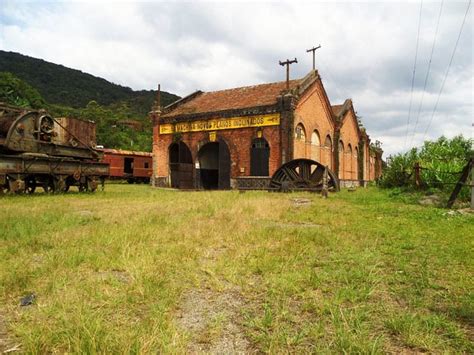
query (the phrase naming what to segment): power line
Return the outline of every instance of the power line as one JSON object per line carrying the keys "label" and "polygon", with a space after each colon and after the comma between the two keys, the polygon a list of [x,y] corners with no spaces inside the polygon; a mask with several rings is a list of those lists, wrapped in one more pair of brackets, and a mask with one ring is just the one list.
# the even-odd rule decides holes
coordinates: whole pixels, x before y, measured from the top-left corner
{"label": "power line", "polygon": [[437,109],[440,97],[444,88],[445,83],[449,73],[453,60],[462,32],[471,4],[471,0],[469,0],[469,1],[460,29],[454,48],[451,56],[450,61],[441,86],[437,99],[436,103],[433,110],[430,120],[424,132],[423,141],[429,129]]}
{"label": "power line", "polygon": [[426,73],[422,95],[418,109],[418,113],[417,114],[412,136],[411,139],[410,146],[412,146],[413,141],[417,128],[421,111],[423,104],[424,97],[430,72],[431,64],[434,51],[437,39],[438,32],[439,28],[439,25],[443,7],[444,0],[442,0],[438,16],[435,33],[431,50],[428,66],[428,68]]}
{"label": "power line", "polygon": [[421,21],[423,4],[423,0],[421,0],[420,6],[419,17],[418,28],[416,45],[415,56],[413,72],[412,78],[410,99],[409,110],[407,120],[405,139],[405,142],[404,147],[406,147],[407,141],[409,124],[411,113],[412,104],[413,96],[414,83],[416,70],[416,66],[418,53],[419,40],[420,30]]}

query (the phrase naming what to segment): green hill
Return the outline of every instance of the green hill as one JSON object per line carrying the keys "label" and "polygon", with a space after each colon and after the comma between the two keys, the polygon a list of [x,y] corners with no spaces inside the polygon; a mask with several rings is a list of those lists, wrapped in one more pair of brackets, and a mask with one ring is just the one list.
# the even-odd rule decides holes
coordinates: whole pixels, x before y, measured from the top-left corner
{"label": "green hill", "polygon": [[[130,88],[111,83],[104,79],[66,67],[16,53],[0,51],[0,101],[19,106],[35,108],[46,108],[53,116],[69,116],[92,120],[97,123],[97,142],[106,147],[147,151],[151,151],[152,143],[152,130],[151,123],[147,116],[156,97],[157,91],[151,90],[134,91]],[[165,106],[177,100],[178,96],[165,92],[161,92],[161,104]],[[119,123],[125,121],[132,120],[138,121],[138,130]]]}
{"label": "green hill", "polygon": [[[79,70],[71,69],[61,65],[55,64],[39,59],[12,52],[0,51],[0,72],[9,72],[38,90],[45,101],[51,104],[76,108],[83,108],[91,101],[95,101],[101,106],[127,105],[134,114],[143,117],[148,113],[156,96],[156,90],[145,90],[135,91],[130,88],[111,83],[106,80],[83,72]],[[162,91],[162,104],[166,105],[177,100],[178,96]]]}

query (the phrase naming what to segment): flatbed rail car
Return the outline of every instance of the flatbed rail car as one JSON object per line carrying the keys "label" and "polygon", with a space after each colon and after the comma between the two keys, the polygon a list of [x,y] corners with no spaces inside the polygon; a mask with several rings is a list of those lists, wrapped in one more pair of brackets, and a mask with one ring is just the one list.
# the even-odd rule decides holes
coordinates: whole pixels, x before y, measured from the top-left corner
{"label": "flatbed rail car", "polygon": [[71,186],[77,186],[80,191],[95,191],[100,183],[110,174],[108,164],[100,162],[103,154],[95,149],[95,122],[81,120],[73,118],[53,118],[43,110],[28,110],[0,103],[0,194],[7,192],[16,193],[33,193],[39,185],[45,192],[67,192]]}
{"label": "flatbed rail car", "polygon": [[114,180],[125,180],[129,183],[149,183],[152,172],[152,153],[137,151],[133,151],[117,149],[100,149],[104,155],[102,161],[108,163],[110,166],[110,172],[109,179]]}

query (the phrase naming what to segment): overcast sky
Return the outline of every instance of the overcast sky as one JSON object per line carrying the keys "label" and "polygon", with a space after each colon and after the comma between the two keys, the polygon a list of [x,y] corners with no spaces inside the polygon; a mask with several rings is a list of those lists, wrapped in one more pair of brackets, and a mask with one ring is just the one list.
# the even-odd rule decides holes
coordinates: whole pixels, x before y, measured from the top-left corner
{"label": "overcast sky", "polygon": [[[423,1],[414,89],[411,97],[412,80],[421,0],[400,2],[272,2],[122,2],[103,1],[83,2],[30,2],[1,0],[0,17],[0,49],[20,53],[83,71],[134,89],[153,89],[160,83],[163,90],[183,96],[197,90],[208,91],[285,80],[285,69],[277,64],[279,60],[298,58],[298,63],[291,66],[291,78],[302,77],[312,68],[312,59],[305,49],[321,44],[322,48],[317,51],[316,64],[332,104],[338,104],[351,97],[356,110],[373,141],[380,140],[386,156],[422,143],[423,139],[434,139],[444,134],[449,137],[462,133],[472,138],[473,96],[473,22],[471,5],[434,117],[433,112],[469,1],[444,1],[425,93],[423,93],[441,2]],[[432,123],[424,136],[432,116]]]}

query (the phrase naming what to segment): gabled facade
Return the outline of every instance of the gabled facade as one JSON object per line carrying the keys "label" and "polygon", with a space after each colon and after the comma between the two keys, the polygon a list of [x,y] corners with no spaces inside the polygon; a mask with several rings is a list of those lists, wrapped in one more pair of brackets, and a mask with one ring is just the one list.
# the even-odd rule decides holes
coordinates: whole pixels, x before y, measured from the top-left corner
{"label": "gabled facade", "polygon": [[[368,150],[368,136],[360,130],[356,116],[350,100],[339,106],[331,106],[318,72],[313,70],[305,78],[290,81],[288,91],[286,81],[205,93],[198,91],[164,108],[157,107],[150,113],[153,121],[153,182],[155,186],[166,186],[187,189],[224,189],[232,187],[265,187],[273,173],[284,163],[297,158],[308,158],[326,165],[343,179],[355,184],[363,180],[373,180],[376,176],[370,174],[365,160],[360,152]],[[348,150],[340,156],[338,148],[339,141]]]}

